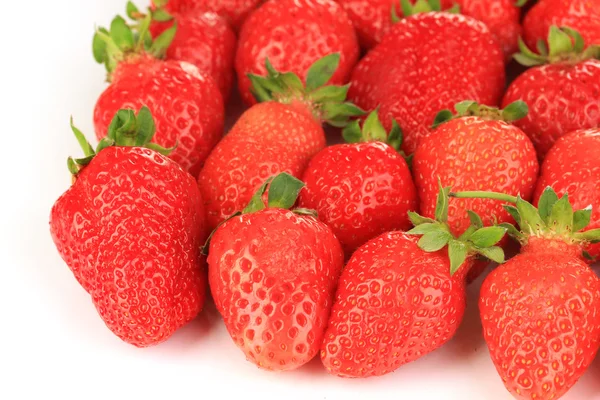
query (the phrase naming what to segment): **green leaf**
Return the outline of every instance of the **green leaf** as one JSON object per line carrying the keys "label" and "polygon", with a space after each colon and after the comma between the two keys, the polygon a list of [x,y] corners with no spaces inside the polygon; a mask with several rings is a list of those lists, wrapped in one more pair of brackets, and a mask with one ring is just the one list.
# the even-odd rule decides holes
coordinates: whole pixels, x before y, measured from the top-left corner
{"label": "green leaf", "polygon": [[467,210],[468,215],[472,226],[476,228],[476,229],[480,229],[484,227],[483,221],[477,213],[471,210]]}
{"label": "green leaf", "polygon": [[392,4],[391,11],[391,18],[392,24],[394,24],[398,23],[401,19],[402,18],[398,15],[396,7],[396,4]]}
{"label": "green leaf", "polygon": [[485,248],[490,247],[496,244],[502,239],[506,232],[506,228],[499,226],[491,226],[482,228],[474,232],[468,240],[477,247],[481,248]]}
{"label": "green leaf", "polygon": [[168,12],[163,8],[158,8],[152,12],[152,18],[154,21],[161,22],[168,22],[174,19],[174,17]]}
{"label": "green leaf", "polygon": [[101,139],[97,146],[96,153],[100,153],[103,150],[108,147],[114,146],[115,145],[115,141],[107,137],[106,137],[102,139]]}
{"label": "green leaf", "polygon": [[547,226],[553,229],[557,233],[573,233],[573,221],[574,215],[573,210],[568,198],[568,194],[565,193],[563,197],[555,203],[552,209],[550,216],[548,220]]}
{"label": "green leaf", "polygon": [[503,207],[513,218],[517,223],[520,227],[521,222],[521,218],[517,209],[517,208],[511,205],[503,205]]}
{"label": "green leaf", "polygon": [[[232,215],[218,224],[216,228],[211,232],[204,245],[203,245],[201,249],[201,253],[206,256],[209,252],[211,240],[214,235],[219,229],[222,226],[230,220],[243,214],[240,211],[236,212]],[[158,0],[154,0],[155,4]]]}
{"label": "green leaf", "polygon": [[162,8],[166,6],[170,0],[153,0],[153,4],[158,8]]}
{"label": "green leaf", "polygon": [[357,143],[361,142],[362,136],[360,125],[358,120],[352,120],[342,131],[342,135],[344,139],[347,143]]}
{"label": "green leaf", "polygon": [[347,120],[348,117],[362,116],[366,113],[361,109],[355,105],[351,103],[325,103],[323,106],[323,111],[324,119],[328,121],[338,119],[336,118],[342,117]]}
{"label": "green leaf", "polygon": [[408,1],[410,0],[401,0],[400,2],[403,15],[405,17],[411,16],[413,11],[412,4]]}
{"label": "green leaf", "polygon": [[575,211],[573,217],[573,232],[577,232],[583,229],[589,225],[591,220],[592,209],[593,208],[589,207],[582,210]]}
{"label": "green leaf", "polygon": [[526,117],[529,111],[528,105],[522,100],[518,100],[505,107],[502,111],[502,117],[504,121],[509,122],[517,121]]}
{"label": "green leaf", "polygon": [[380,120],[379,119],[377,111],[369,113],[363,125],[362,132],[363,130],[363,139],[367,141],[378,141],[385,142],[387,138],[387,133]]}
{"label": "green leaf", "polygon": [[93,148],[85,137],[85,136],[74,124],[73,119],[71,116],[70,124],[72,131],[74,134],[78,142],[86,157],[95,155],[95,152]]}
{"label": "green leaf", "polygon": [[416,226],[427,223],[433,223],[437,222],[433,219],[424,217],[410,210],[407,214],[412,224]]}
{"label": "green leaf", "polygon": [[543,39],[539,39],[536,43],[536,47],[540,55],[547,56],[549,52],[549,50],[546,41]]}
{"label": "green leaf", "polygon": [[140,110],[137,116],[137,128],[135,146],[143,146],[151,141],[156,131],[156,126],[154,120],[150,111],[148,107],[143,106]]}
{"label": "green leaf", "polygon": [[443,229],[445,229],[438,223],[424,223],[419,225],[418,225],[413,228],[407,232],[407,234],[416,235],[421,235],[438,230]]}
{"label": "green leaf", "polygon": [[144,147],[160,153],[161,155],[168,156],[178,147],[178,141],[174,146],[170,148],[166,148],[155,143],[145,143]]}
{"label": "green leaf", "polygon": [[403,142],[403,134],[402,130],[398,124],[395,119],[392,119],[392,128],[387,138],[387,142],[390,146],[396,150],[400,150]]}
{"label": "green leaf", "polygon": [[295,209],[291,211],[295,214],[309,216],[316,218],[318,218],[318,214],[316,210],[309,209],[303,208],[295,208]]}
{"label": "green leaf", "polygon": [[265,192],[268,185],[274,180],[274,176],[269,178],[259,187],[258,191],[254,194],[249,203],[242,212],[244,214],[254,213],[263,209],[266,207],[264,203],[262,198]]}
{"label": "green leaf", "polygon": [[528,48],[520,36],[518,40],[518,45],[520,52],[513,55],[513,56],[518,63],[524,66],[533,66],[540,65],[545,63],[545,58],[541,56],[536,54]]}
{"label": "green leaf", "polygon": [[535,234],[539,230],[545,228],[546,226],[545,222],[541,218],[537,209],[530,203],[518,197],[516,206],[519,213],[520,219],[520,227],[522,231],[531,234]]}
{"label": "green leaf", "polygon": [[250,80],[251,84],[251,91],[258,103],[269,101],[272,99],[271,93],[268,89],[269,85],[269,81],[267,78],[257,75],[248,73],[247,75]]}
{"label": "green leaf", "polygon": [[574,52],[579,53],[583,52],[585,48],[585,42],[581,34],[576,30],[565,26],[560,29],[573,39],[573,48]]}
{"label": "green leaf", "polygon": [[597,243],[600,242],[600,229],[595,229],[587,231],[575,233],[574,236],[577,240],[581,240],[586,241],[593,243]]}
{"label": "green leaf", "polygon": [[518,8],[525,6],[523,5],[527,4],[528,0],[518,0],[515,2],[515,6],[520,7]]}
{"label": "green leaf", "polygon": [[333,85],[329,85],[317,89],[310,94],[310,99],[315,102],[323,102],[327,101],[336,102],[344,102],[347,96],[350,85],[339,86]]}
{"label": "green leaf", "polygon": [[433,252],[437,251],[441,249],[448,244],[449,241],[453,239],[451,234],[444,230],[439,229],[425,234],[419,239],[418,245],[421,249],[427,252]]}
{"label": "green leaf", "polygon": [[111,23],[110,32],[110,36],[116,45],[123,51],[128,51],[133,49],[135,44],[133,32],[124,19],[120,16],[116,16]]}
{"label": "green leaf", "polygon": [[565,32],[560,29],[556,26],[551,26],[550,29],[548,41],[549,43],[549,55],[552,57],[562,54],[571,52],[573,49],[573,44],[570,36]]}
{"label": "green leaf", "polygon": [[504,250],[500,247],[495,246],[493,247],[483,248],[479,249],[475,249],[477,253],[499,264],[500,264],[504,263],[505,257]]}
{"label": "green leaf", "polygon": [[140,13],[140,12],[138,8],[132,1],[128,1],[126,7],[126,13],[129,18],[133,20],[137,20]]}
{"label": "green leaf", "polygon": [[499,226],[505,228],[508,235],[513,238],[520,240],[524,238],[524,235],[513,225],[509,223],[502,223],[497,226]]}
{"label": "green leaf", "polygon": [[432,127],[435,128],[444,123],[449,121],[454,118],[454,114],[449,110],[446,109],[446,110],[439,111],[434,119],[434,121]]}
{"label": "green leaf", "polygon": [[310,91],[314,90],[326,84],[331,78],[339,66],[340,60],[340,53],[334,53],[323,57],[312,64],[312,65],[308,71],[306,79],[306,89]]}
{"label": "green leaf", "polygon": [[177,30],[177,24],[178,23],[174,22],[173,26],[166,30],[155,39],[151,47],[149,52],[153,55],[158,58],[164,58],[164,57],[176,34]]}
{"label": "green leaf", "polygon": [[596,261],[596,257],[593,257],[589,252],[584,250],[582,253],[583,256],[587,261],[594,262]]}
{"label": "green leaf", "polygon": [[455,106],[455,110],[457,111],[458,115],[463,116],[467,115],[470,112],[475,112],[478,107],[479,106],[477,102],[472,100],[467,100],[457,103]]}
{"label": "green leaf", "polygon": [[72,157],[69,157],[67,160],[67,166],[69,171],[72,175],[76,175],[79,173],[80,169],[79,167],[75,162]]}
{"label": "green leaf", "polygon": [[282,83],[284,87],[286,87],[294,92],[302,92],[304,88],[303,84],[300,78],[294,73],[289,72],[285,73],[279,75],[279,79]]}
{"label": "green leaf", "polygon": [[438,188],[439,190],[436,204],[435,215],[435,219],[440,222],[447,222],[448,218],[448,206],[449,202],[448,195],[450,188],[443,188],[440,180],[438,178]]}
{"label": "green leaf", "polygon": [[548,218],[551,212],[554,205],[558,200],[558,197],[556,193],[551,187],[547,187],[542,194],[538,202],[538,208],[540,216],[545,222],[548,222]]}
{"label": "green leaf", "polygon": [[152,47],[153,41],[149,31],[150,26],[152,22],[152,17],[151,13],[147,13],[138,23],[138,30],[137,28],[138,36],[138,42],[136,48],[137,52],[145,51],[149,51]]}
{"label": "green leaf", "polygon": [[94,58],[96,62],[102,64],[107,61],[107,46],[105,40],[101,36],[96,33],[93,38],[93,44],[92,42],[93,52]]}
{"label": "green leaf", "polygon": [[450,274],[453,275],[458,271],[460,267],[465,261],[467,257],[468,253],[468,249],[467,245],[459,241],[451,240],[448,246],[448,252],[450,263]]}
{"label": "green leaf", "polygon": [[302,181],[287,173],[281,173],[276,176],[270,184],[268,196],[268,206],[272,208],[277,208],[290,209],[296,202],[300,191],[306,186]]}

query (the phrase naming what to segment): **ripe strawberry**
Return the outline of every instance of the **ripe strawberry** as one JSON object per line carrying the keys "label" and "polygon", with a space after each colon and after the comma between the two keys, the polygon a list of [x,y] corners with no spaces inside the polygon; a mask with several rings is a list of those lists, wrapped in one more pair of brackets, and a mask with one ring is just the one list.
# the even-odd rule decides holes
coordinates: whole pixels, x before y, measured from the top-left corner
{"label": "ripe strawberry", "polygon": [[526,15],[523,21],[523,31],[525,42],[529,48],[536,48],[538,42],[545,41],[549,33],[551,26],[569,27],[580,32],[584,39],[587,45],[600,44],[600,0],[544,0],[536,3]]}
{"label": "ripe strawberry", "polygon": [[311,360],[318,352],[329,315],[336,284],[343,266],[343,254],[340,244],[329,227],[319,221],[306,210],[289,211],[304,184],[288,174],[279,174],[272,181],[269,188],[267,209],[262,199],[267,183],[262,186],[242,214],[234,216],[218,228],[211,239],[208,259],[210,287],[217,307],[232,338],[245,354],[248,360],[267,370],[289,370],[297,368]]}
{"label": "ripe strawberry", "polygon": [[466,98],[490,105],[498,104],[503,93],[505,80],[503,57],[499,47],[484,24],[468,17],[446,13],[431,12],[418,14],[404,19],[397,23],[379,45],[370,52],[359,62],[352,75],[349,98],[364,110],[373,110],[379,106],[379,114],[386,129],[390,131],[393,118],[397,121],[404,134],[403,149],[407,155],[413,153],[420,139],[428,135],[436,114],[440,109],[447,108]]}
{"label": "ripe strawberry", "polygon": [[336,126],[344,126],[350,116],[363,113],[352,105],[344,102],[348,86],[322,86],[334,72],[340,55],[334,54],[317,61],[309,71],[306,86],[292,73],[280,74],[268,63],[269,74],[267,78],[251,75],[257,99],[265,102],[252,107],[242,115],[232,129],[216,147],[209,157],[199,176],[199,183],[206,206],[209,224],[213,228],[236,211],[242,210],[256,190],[268,177],[281,172],[287,172],[297,177],[301,176],[310,159],[325,147],[326,141],[321,122],[325,121]]}
{"label": "ripe strawberry", "polygon": [[522,243],[522,250],[518,255],[491,273],[483,283],[479,305],[485,338],[493,361],[507,389],[518,399],[555,400],[565,394],[579,379],[593,360],[600,345],[600,280],[583,260],[582,251],[590,241],[600,241],[600,230],[580,232],[590,222],[591,208],[574,212],[566,194],[559,200],[557,195],[551,188],[547,188],[541,198],[538,209],[522,199],[503,194],[482,192],[453,194],[459,197],[492,198],[515,204],[507,207],[519,223],[520,231],[507,224],[508,232]]}
{"label": "ripe strawberry", "polygon": [[591,46],[584,50],[583,40],[577,32],[567,28],[552,27],[549,36],[549,52],[544,51],[542,55],[537,55],[527,48],[524,43],[520,43],[521,53],[514,56],[521,64],[534,67],[521,74],[510,86],[504,97],[503,105],[522,99],[529,104],[530,111],[527,117],[516,123],[532,140],[541,159],[543,159],[556,140],[563,135],[574,130],[600,127],[600,61],[593,58],[600,58],[600,46]]}
{"label": "ripe strawberry", "polygon": [[254,8],[256,8],[264,0],[152,0],[155,6],[163,6],[171,12],[176,12],[185,13],[197,11],[208,11],[213,12],[227,19],[236,30],[239,29],[244,21]]}
{"label": "ripe strawberry", "polygon": [[299,204],[301,208],[315,209],[320,220],[329,225],[340,241],[348,257],[360,246],[369,240],[385,232],[396,230],[408,230],[411,226],[407,212],[417,210],[417,199],[416,190],[407,163],[398,152],[402,140],[400,129],[395,124],[389,138],[376,113],[372,112],[363,125],[362,132],[357,120],[344,129],[344,136],[350,143],[327,147],[312,158],[303,176],[307,188],[301,192]]}
{"label": "ripe strawberry", "polygon": [[[505,234],[505,228],[497,227],[483,228],[478,217],[473,213],[474,224],[468,233],[457,239],[450,232],[446,223],[448,208],[447,189],[441,189],[435,220],[422,217],[414,213],[409,214],[416,227],[410,232],[388,232],[372,240],[357,250],[342,273],[321,352],[322,361],[330,373],[344,377],[368,377],[386,374],[439,348],[454,335],[461,322],[466,307],[465,276],[471,265],[473,254],[482,254],[502,263],[504,256],[502,248],[492,246]],[[413,235],[423,235],[420,239]]]}
{"label": "ripe strawberry", "polygon": [[[600,174],[600,128],[576,131],[559,138],[546,157],[542,166],[534,197],[536,207],[546,187],[551,187],[561,196],[568,193],[569,199],[574,208],[579,209],[592,206],[591,224],[585,230],[600,228],[600,182],[598,178]],[[589,247],[589,254],[595,258],[600,257],[600,245],[596,244]]]}
{"label": "ripe strawberry", "polygon": [[341,57],[340,65],[331,78],[330,83],[335,84],[346,83],[359,56],[359,48],[355,32],[349,19],[341,7],[332,0],[279,0],[268,1],[249,16],[240,33],[238,49],[235,62],[240,92],[244,101],[251,105],[256,102],[251,92],[251,82],[247,74],[264,75],[268,72],[264,66],[267,58],[277,70],[295,73],[304,81],[311,66],[315,61],[331,53],[339,53]]}
{"label": "ripe strawberry", "polygon": [[157,126],[157,133],[154,139],[157,144],[166,147],[177,146],[170,157],[194,175],[198,173],[205,159],[221,137],[224,123],[224,105],[216,83],[209,77],[202,74],[191,64],[179,61],[162,61],[158,57],[164,54],[175,33],[174,27],[166,31],[150,45],[147,30],[151,17],[149,13],[141,24],[140,32],[135,35],[122,17],[116,17],[112,22],[110,32],[102,28],[96,34],[94,41],[94,54],[97,61],[105,64],[109,73],[110,86],[100,95],[94,110],[94,120],[96,135],[99,140],[107,130],[114,114],[120,109],[138,109],[143,106],[148,106],[153,113]]}
{"label": "ripe strawberry", "polygon": [[201,196],[193,178],[175,163],[159,153],[166,150],[150,142],[156,129],[149,108],[142,108],[137,117],[132,110],[120,110],[95,152],[80,131],[72,128],[87,157],[79,160],[68,159],[74,183],[57,201],[52,209],[50,220],[51,234],[58,251],[84,289],[89,292],[98,312],[110,330],[124,341],[138,347],[155,345],[166,340],[179,328],[194,318],[202,310],[205,294],[205,280],[199,247],[207,235]]}

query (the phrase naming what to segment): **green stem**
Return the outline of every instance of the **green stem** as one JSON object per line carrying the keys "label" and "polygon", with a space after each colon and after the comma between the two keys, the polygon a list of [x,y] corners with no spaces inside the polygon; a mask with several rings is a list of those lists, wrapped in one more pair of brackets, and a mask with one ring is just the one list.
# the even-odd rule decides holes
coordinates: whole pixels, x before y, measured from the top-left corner
{"label": "green stem", "polygon": [[466,199],[469,198],[490,199],[504,201],[509,202],[515,204],[517,203],[517,197],[506,194],[493,192],[477,191],[465,191],[463,192],[453,192],[449,193],[449,197],[458,198],[462,198]]}

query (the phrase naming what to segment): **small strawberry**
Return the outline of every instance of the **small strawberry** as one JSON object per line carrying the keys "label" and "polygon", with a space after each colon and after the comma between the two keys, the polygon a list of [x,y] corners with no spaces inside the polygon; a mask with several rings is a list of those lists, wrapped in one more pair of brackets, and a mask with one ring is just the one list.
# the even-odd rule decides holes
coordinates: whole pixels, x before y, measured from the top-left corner
{"label": "small strawberry", "polygon": [[251,12],[254,9],[265,0],[152,0],[154,5],[160,7],[164,7],[171,12],[188,13],[190,12],[205,11],[213,12],[227,19],[236,30],[239,29],[244,21]]}
{"label": "small strawberry", "polygon": [[600,127],[600,60],[600,46],[591,46],[585,49],[581,35],[572,29],[553,26],[550,30],[549,39],[549,52],[542,47],[542,55],[535,54],[522,42],[520,42],[521,53],[514,56],[521,64],[534,67],[526,71],[511,84],[504,97],[503,104],[508,104],[518,99],[529,103],[530,111],[527,117],[516,123],[532,140],[537,150],[539,158],[543,159],[556,140],[563,135],[574,130]]}
{"label": "small strawberry", "polygon": [[168,339],[175,331],[195,317],[200,311],[204,303],[206,280],[199,248],[207,233],[201,196],[194,179],[177,164],[164,156],[168,151],[151,142],[155,127],[149,108],[142,108],[137,116],[130,110],[120,110],[116,115],[106,137],[101,140],[95,152],[81,132],[72,127],[76,137],[83,149],[86,157],[78,160],[68,159],[74,183],[57,201],[52,209],[50,220],[51,234],[58,251],[84,289],[89,292],[98,312],[110,330],[124,341],[138,347],[155,345]]}
{"label": "small strawberry", "polygon": [[312,158],[303,176],[307,188],[300,194],[299,207],[317,210],[318,218],[330,226],[340,241],[348,257],[360,246],[369,240],[385,232],[396,230],[408,230],[411,226],[407,212],[417,210],[417,195],[408,165],[398,150],[402,142],[400,128],[396,124],[389,136],[378,119],[377,113],[373,112],[366,118],[362,131],[357,120],[344,129],[344,136],[349,143],[327,147]]}
{"label": "small strawberry", "polygon": [[393,119],[397,121],[404,134],[403,151],[409,155],[414,152],[420,139],[428,135],[437,112],[467,98],[489,105],[497,105],[503,93],[505,81],[504,65],[502,52],[486,26],[472,18],[448,13],[429,12],[417,14],[399,21],[378,45],[359,62],[352,75],[349,98],[361,108],[370,111],[379,107],[379,115],[386,130],[390,131]]}
{"label": "small strawberry", "polygon": [[[287,174],[279,174],[264,184],[245,209],[228,220],[216,230],[210,241],[208,258],[210,287],[217,307],[234,342],[242,349],[248,360],[267,370],[288,370],[295,369],[311,360],[318,352],[329,316],[336,285],[343,266],[343,254],[340,244],[329,227],[319,221],[306,210],[288,211],[295,203],[303,183]],[[269,182],[267,209],[262,198]]]}
{"label": "small strawberry", "polygon": [[482,254],[499,262],[503,262],[504,256],[502,249],[494,246],[502,237],[506,230],[501,227],[490,227],[484,228],[476,214],[472,213],[474,224],[465,234],[458,238],[452,235],[446,222],[448,215],[448,188],[440,190],[439,201],[435,220],[422,217],[411,212],[410,217],[416,226],[409,232],[388,232],[372,240],[357,250],[342,273],[321,352],[322,361],[330,373],[344,377],[368,377],[386,374],[439,348],[452,338],[462,321],[466,304],[465,277],[472,264],[472,255]]}
{"label": "small strawberry", "polygon": [[600,230],[580,231],[588,225],[592,212],[590,208],[574,212],[567,195],[559,199],[553,188],[546,188],[537,208],[519,197],[487,192],[467,192],[450,194],[455,197],[496,199],[516,205],[506,207],[519,223],[520,231],[510,224],[502,224],[522,245],[521,253],[489,274],[482,286],[479,305],[484,334],[492,359],[506,387],[516,399],[556,400],[566,393],[580,378],[594,359],[600,345],[600,280],[585,262],[581,253],[589,243],[600,241]]}
{"label": "small strawberry", "polygon": [[[592,206],[591,224],[585,230],[600,228],[600,173],[600,128],[584,130],[572,132],[558,139],[547,155],[543,163],[534,196],[534,205],[538,205],[546,187],[552,187],[561,196],[568,193],[569,199],[574,208],[579,209]],[[588,252],[594,259],[600,256],[600,244],[596,244],[589,247]]]}
{"label": "small strawberry", "polygon": [[304,81],[311,66],[315,61],[329,54],[340,53],[340,65],[329,81],[333,84],[342,84],[347,82],[351,72],[359,57],[359,48],[355,32],[350,21],[342,8],[332,0],[274,0],[266,2],[249,16],[240,33],[238,49],[235,62],[240,92],[244,101],[251,105],[256,102],[251,92],[251,82],[247,75],[251,74],[264,75],[268,73],[265,67],[265,62],[267,58],[278,71],[293,72]]}
{"label": "small strawberry", "polygon": [[251,75],[257,100],[264,102],[252,107],[243,114],[231,130],[209,156],[199,176],[199,182],[207,210],[209,225],[213,228],[232,214],[244,208],[257,188],[270,176],[286,171],[296,177],[301,177],[310,159],[327,145],[322,121],[342,128],[351,116],[361,115],[362,111],[345,101],[348,86],[324,86],[334,72],[339,61],[339,55],[333,53],[316,62],[307,74],[307,82],[304,86],[299,78],[291,73],[282,74],[274,70],[267,60],[268,78]]}
{"label": "small strawberry", "polygon": [[153,114],[157,125],[157,131],[154,141],[164,147],[178,146],[169,156],[194,175],[198,173],[205,159],[222,136],[224,121],[224,104],[217,85],[211,78],[200,73],[196,67],[186,62],[160,60],[175,35],[175,27],[169,29],[152,41],[148,32],[152,16],[150,12],[140,23],[136,33],[130,28],[122,17],[117,17],[112,21],[110,31],[100,27],[94,38],[93,47],[95,59],[107,67],[110,85],[100,96],[94,109],[94,121],[97,138],[101,139],[107,130],[115,113],[120,109],[131,109],[136,110],[143,106],[149,107]]}

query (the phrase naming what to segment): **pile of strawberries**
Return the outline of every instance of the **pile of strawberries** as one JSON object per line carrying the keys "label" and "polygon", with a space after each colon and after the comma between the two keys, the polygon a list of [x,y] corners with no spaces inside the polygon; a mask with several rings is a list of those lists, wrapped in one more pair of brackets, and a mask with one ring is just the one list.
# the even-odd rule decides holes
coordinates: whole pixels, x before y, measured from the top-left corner
{"label": "pile of strawberries", "polygon": [[[109,85],[97,101],[94,117],[96,148],[71,124],[85,157],[67,160],[73,183],[51,210],[50,230],[58,251],[92,301],[108,328],[122,340],[140,348],[160,344],[201,312],[209,293],[234,341],[250,361],[267,371],[299,368],[319,354],[328,372],[343,377],[368,377],[389,373],[445,344],[456,333],[465,312],[465,289],[493,260],[495,268],[482,283],[479,306],[485,339],[501,380],[516,399],[557,400],[580,379],[600,348],[600,280],[590,267],[600,251],[600,197],[600,0],[416,0],[156,0],[146,10],[127,3],[127,17],[116,17],[108,28],[98,28],[93,41],[93,57],[107,68]],[[224,136],[225,109],[235,80],[247,109]],[[343,137],[347,143],[327,146],[324,124],[329,126],[329,137]]]}

